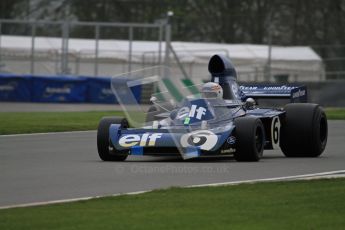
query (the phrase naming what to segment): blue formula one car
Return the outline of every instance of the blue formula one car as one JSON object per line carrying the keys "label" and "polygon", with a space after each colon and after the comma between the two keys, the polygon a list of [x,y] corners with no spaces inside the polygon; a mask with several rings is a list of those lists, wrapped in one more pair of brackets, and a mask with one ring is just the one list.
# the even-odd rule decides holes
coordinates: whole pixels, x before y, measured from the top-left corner
{"label": "blue formula one car", "polygon": [[[156,93],[150,98],[153,103],[146,114],[136,110],[141,106],[133,95],[134,87],[142,86],[141,91],[150,86],[162,88],[158,80],[160,74],[129,74],[123,75],[124,81],[119,81],[120,77],[112,82],[112,88],[118,101],[123,107],[127,118],[105,117],[100,121],[97,136],[97,145],[100,158],[105,161],[124,161],[128,155],[157,155],[161,156],[178,155],[185,159],[206,156],[216,156],[233,155],[237,161],[259,161],[263,154],[264,149],[273,149],[280,148],[286,157],[317,157],[324,151],[327,141],[328,131],[326,115],[321,107],[316,104],[305,103],[307,99],[307,89],[303,86],[290,86],[256,85],[238,86],[236,72],[231,62],[226,57],[219,55],[214,55],[210,60],[208,68],[212,77],[210,82],[202,85],[200,90],[197,86],[192,90],[188,89],[186,94],[181,93],[185,89],[179,89],[179,93],[185,96],[177,101],[166,95],[176,93],[167,91]],[[257,101],[263,98],[287,98],[291,101],[282,108],[259,108]],[[135,127],[129,128],[129,123]]]}

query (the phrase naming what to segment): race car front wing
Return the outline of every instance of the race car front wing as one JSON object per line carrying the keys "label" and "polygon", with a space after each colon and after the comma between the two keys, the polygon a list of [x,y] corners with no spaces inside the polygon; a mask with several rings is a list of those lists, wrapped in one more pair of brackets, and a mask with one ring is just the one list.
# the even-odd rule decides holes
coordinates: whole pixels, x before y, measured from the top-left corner
{"label": "race car front wing", "polygon": [[119,124],[112,124],[109,129],[109,134],[112,147],[119,151],[128,149],[131,155],[171,155],[181,154],[183,158],[196,157],[203,155],[208,155],[205,153],[215,153],[219,150],[226,144],[228,148],[234,147],[236,138],[230,135],[234,129],[234,127],[230,126],[226,129],[223,128],[221,132],[217,132],[212,130],[190,130],[186,128],[176,129],[121,129]]}

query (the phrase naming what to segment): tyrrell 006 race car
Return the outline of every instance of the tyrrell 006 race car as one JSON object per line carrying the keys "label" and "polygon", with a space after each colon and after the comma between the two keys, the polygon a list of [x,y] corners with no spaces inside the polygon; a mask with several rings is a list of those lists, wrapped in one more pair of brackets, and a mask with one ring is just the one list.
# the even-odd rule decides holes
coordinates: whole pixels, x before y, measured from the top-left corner
{"label": "tyrrell 006 race car", "polygon": [[[124,161],[128,155],[151,155],[166,156],[177,155],[185,159],[207,156],[222,156],[231,155],[238,161],[259,161],[263,155],[263,151],[280,148],[284,155],[288,157],[318,157],[325,149],[328,133],[327,118],[322,108],[316,104],[307,103],[307,90],[305,86],[283,85],[238,85],[236,71],[230,60],[221,55],[214,55],[209,62],[208,69],[211,75],[210,82],[198,85],[190,85],[184,88],[180,87],[172,87],[174,80],[171,69],[163,67],[150,68],[113,77],[111,86],[118,102],[123,108],[126,118],[106,117],[100,121],[97,136],[97,145],[100,158],[105,161]],[[288,104],[280,107],[262,108],[257,103],[264,98],[290,100]],[[146,105],[139,103],[137,94],[144,95],[144,91],[154,92],[150,100],[152,104],[150,108]]]}

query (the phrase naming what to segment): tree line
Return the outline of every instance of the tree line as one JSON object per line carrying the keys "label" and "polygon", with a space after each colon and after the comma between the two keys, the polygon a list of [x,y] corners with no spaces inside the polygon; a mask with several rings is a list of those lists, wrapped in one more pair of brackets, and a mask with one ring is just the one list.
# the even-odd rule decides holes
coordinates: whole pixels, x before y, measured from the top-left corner
{"label": "tree line", "polygon": [[175,40],[235,43],[251,43],[260,44],[267,43],[270,31],[274,43],[279,45],[332,44],[342,44],[345,40],[345,0],[228,0],[95,0],[57,0],[53,1],[47,0],[1,0],[0,5],[1,18],[44,19],[61,20],[66,17],[73,20],[86,21],[125,22],[153,22],[158,19],[164,17],[166,12],[170,10],[174,12],[173,27],[173,36]]}

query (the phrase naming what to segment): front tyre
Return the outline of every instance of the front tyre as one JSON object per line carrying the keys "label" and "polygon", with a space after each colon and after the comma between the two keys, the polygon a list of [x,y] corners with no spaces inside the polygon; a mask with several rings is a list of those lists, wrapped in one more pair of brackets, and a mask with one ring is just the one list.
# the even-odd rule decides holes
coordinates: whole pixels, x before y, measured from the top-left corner
{"label": "front tyre", "polygon": [[328,127],[326,114],[320,106],[316,104],[304,103],[295,103],[285,105],[286,116],[281,129],[281,136],[280,147],[286,157],[316,157],[320,156],[326,147],[328,134]]}
{"label": "front tyre", "polygon": [[113,124],[120,124],[120,129],[128,128],[128,123],[126,119],[125,118],[111,117],[103,117],[99,123],[97,134],[97,146],[99,157],[104,161],[123,161],[127,158],[128,154],[128,151],[120,151],[116,150],[113,146],[110,145],[109,130],[110,125]]}
{"label": "front tyre", "polygon": [[265,141],[264,128],[262,123],[260,119],[253,117],[241,117],[234,120],[235,125],[236,139],[236,151],[234,154],[234,158],[238,161],[259,161],[263,154],[263,152]]}

